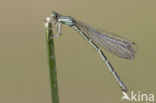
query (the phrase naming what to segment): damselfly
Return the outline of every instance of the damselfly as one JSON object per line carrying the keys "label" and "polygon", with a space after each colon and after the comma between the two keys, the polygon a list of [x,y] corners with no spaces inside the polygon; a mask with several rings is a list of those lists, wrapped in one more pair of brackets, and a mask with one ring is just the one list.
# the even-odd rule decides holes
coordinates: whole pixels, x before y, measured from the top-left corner
{"label": "damselfly", "polygon": [[127,92],[128,89],[127,88],[125,84],[123,83],[115,70],[108,60],[107,58],[102,51],[97,45],[98,45],[112,53],[119,57],[126,59],[134,59],[137,48],[135,43],[122,37],[121,37],[109,32],[104,32],[98,29],[96,29],[77,20],[72,17],[68,16],[64,16],[59,14],[56,12],[52,12],[50,18],[50,22],[51,22],[56,25],[56,29],[58,32],[59,33],[50,38],[52,39],[58,37],[61,35],[61,29],[62,29],[61,25],[64,24],[68,26],[73,28],[74,29],[79,32],[82,37],[87,40],[88,43],[92,45],[101,57],[108,68],[113,75],[114,77],[117,81],[120,87],[123,92]]}

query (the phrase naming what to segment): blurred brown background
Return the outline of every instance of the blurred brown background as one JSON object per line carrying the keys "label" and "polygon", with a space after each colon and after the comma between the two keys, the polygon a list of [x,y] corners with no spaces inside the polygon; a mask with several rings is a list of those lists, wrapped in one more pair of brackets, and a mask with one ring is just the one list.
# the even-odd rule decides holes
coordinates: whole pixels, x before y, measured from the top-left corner
{"label": "blurred brown background", "polygon": [[[113,55],[104,50],[110,61],[116,69],[122,79],[126,84],[129,90],[128,94],[130,95],[130,91],[145,93],[151,93],[156,95],[156,82],[155,78],[156,70],[156,50],[155,46],[156,42],[156,1],[154,0],[80,0],[46,0],[42,1],[36,0],[27,0],[23,1],[19,0],[3,0],[0,4],[0,81],[0,103],[51,103],[50,88],[46,46],[46,39],[44,25],[44,18],[50,15],[51,11],[55,11],[65,15],[71,16],[94,27],[112,32],[136,42],[138,47],[138,51],[134,60],[124,60]],[[92,47],[83,40],[77,32],[66,26],[63,26],[62,37],[55,39],[55,48],[58,78],[60,101],[60,103],[120,103],[121,101],[122,93],[119,87],[107,68],[99,56]],[[124,103],[128,103],[130,102],[124,101]]]}

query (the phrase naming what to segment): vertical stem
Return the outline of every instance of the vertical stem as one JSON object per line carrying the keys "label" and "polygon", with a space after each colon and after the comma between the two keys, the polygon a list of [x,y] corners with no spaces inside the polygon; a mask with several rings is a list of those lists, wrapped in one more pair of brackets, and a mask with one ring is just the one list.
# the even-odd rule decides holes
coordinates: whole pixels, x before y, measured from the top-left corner
{"label": "vertical stem", "polygon": [[46,32],[47,45],[48,55],[49,69],[50,76],[50,80],[51,90],[52,103],[59,103],[58,89],[57,78],[56,64],[55,59],[55,54],[54,43],[53,39],[49,40],[49,38],[53,36],[53,32],[52,29],[48,29],[51,28],[52,28],[52,23],[50,23],[46,21],[45,24],[46,25],[47,23]]}

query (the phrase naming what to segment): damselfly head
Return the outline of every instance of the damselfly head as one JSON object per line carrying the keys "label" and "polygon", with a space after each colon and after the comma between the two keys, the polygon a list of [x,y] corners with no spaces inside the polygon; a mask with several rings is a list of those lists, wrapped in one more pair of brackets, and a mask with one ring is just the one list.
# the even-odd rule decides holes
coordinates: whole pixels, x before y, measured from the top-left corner
{"label": "damselfly head", "polygon": [[60,16],[61,15],[56,12],[52,12],[50,16],[50,17],[52,20],[53,21],[57,21],[59,18]]}

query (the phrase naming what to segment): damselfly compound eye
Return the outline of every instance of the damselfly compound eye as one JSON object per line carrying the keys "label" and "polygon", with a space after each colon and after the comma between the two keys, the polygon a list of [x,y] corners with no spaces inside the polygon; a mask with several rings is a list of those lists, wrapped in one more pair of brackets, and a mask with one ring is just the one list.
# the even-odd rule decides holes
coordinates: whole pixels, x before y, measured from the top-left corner
{"label": "damselfly compound eye", "polygon": [[58,19],[60,15],[56,12],[52,12],[50,16],[52,19],[57,20],[58,20]]}

